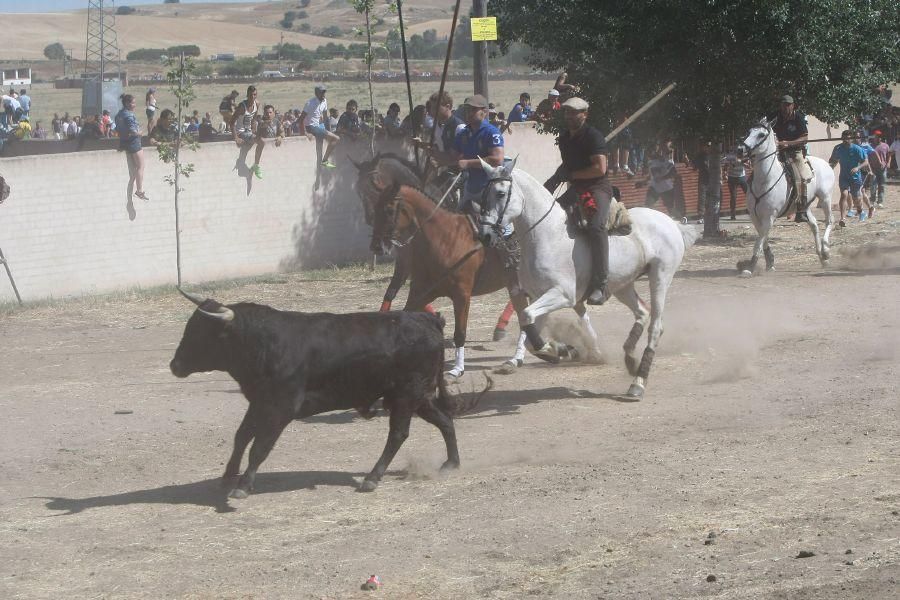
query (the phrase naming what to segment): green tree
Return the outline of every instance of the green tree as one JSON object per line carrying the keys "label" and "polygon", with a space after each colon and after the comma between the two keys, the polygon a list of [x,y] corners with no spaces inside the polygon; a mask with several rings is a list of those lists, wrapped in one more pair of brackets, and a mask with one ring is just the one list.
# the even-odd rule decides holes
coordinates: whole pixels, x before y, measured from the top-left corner
{"label": "green tree", "polygon": [[[618,115],[632,113],[671,80],[679,86],[635,127],[653,134],[664,129],[682,137],[719,141],[731,133],[742,133],[751,122],[776,110],[778,98],[787,92],[796,98],[803,111],[830,123],[850,120],[861,112],[874,109],[878,102],[875,87],[900,79],[900,37],[895,26],[900,20],[900,3],[895,0],[708,0],[700,3],[677,0],[637,0],[616,3],[585,0],[495,0],[491,3],[505,45],[518,40],[532,49],[532,65],[551,71],[567,70],[594,108],[590,120],[608,131]],[[707,218],[707,234],[718,230],[717,213],[711,224]]]}
{"label": "green tree", "polygon": [[45,57],[50,60],[62,60],[66,58],[66,53],[61,43],[58,42],[50,44],[45,47],[43,52]]}
{"label": "green tree", "polygon": [[221,67],[219,71],[220,75],[231,76],[249,76],[258,75],[263,69],[263,63],[255,58],[245,57],[236,60]]}
{"label": "green tree", "polygon": [[164,4],[176,4],[180,3],[180,0],[164,0]]}
{"label": "green tree", "polygon": [[326,37],[330,37],[334,38],[341,37],[343,33],[340,27],[335,25],[331,25],[321,30],[320,35]]}
{"label": "green tree", "polygon": [[131,61],[158,61],[161,57],[167,53],[167,49],[140,48],[127,53],[126,60]]}
{"label": "green tree", "polygon": [[128,15],[136,13],[136,9],[132,7],[123,5],[116,8],[116,15]]}
{"label": "green tree", "polygon": [[199,46],[192,44],[187,45],[180,45],[167,48],[166,53],[170,56],[176,56],[183,52],[184,52],[186,56],[195,57],[199,57],[201,53]]}

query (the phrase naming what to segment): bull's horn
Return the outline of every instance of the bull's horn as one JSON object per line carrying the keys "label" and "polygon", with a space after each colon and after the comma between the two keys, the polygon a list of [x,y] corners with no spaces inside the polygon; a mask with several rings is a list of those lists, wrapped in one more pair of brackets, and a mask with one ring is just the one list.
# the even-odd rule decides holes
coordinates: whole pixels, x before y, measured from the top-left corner
{"label": "bull's horn", "polygon": [[206,299],[191,294],[186,292],[178,286],[177,289],[184,297],[198,306],[204,303]]}
{"label": "bull's horn", "polygon": [[198,309],[199,312],[207,316],[227,322],[229,322],[233,320],[235,316],[234,312],[231,309],[224,306],[219,306],[214,312],[201,309]]}

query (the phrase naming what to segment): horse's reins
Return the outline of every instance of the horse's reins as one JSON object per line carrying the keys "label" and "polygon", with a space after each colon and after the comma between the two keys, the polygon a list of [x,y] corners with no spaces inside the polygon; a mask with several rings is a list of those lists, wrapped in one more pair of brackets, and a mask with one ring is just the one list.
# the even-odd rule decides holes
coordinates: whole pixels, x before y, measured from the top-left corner
{"label": "horse's reins", "polygon": [[[757,209],[760,201],[768,195],[786,175],[786,170],[784,167],[780,176],[775,181],[762,195],[756,196],[756,201],[753,208],[754,215],[758,219]],[[771,132],[771,127],[766,127],[767,134],[763,138],[747,151],[749,156],[753,158],[753,151],[769,139],[768,137]],[[784,208],[780,213],[777,218],[781,218],[790,208],[792,202],[787,202]],[[778,148],[776,150],[757,159],[759,162],[771,156],[778,154]],[[756,170],[750,177],[750,188],[752,191],[752,185],[753,179],[756,174]]]}
{"label": "horse's reins", "polygon": [[[400,241],[392,236],[396,231],[396,223],[399,210],[395,211],[392,226],[392,235],[391,242],[394,246],[402,248],[408,245],[422,229],[425,224],[430,221],[441,207],[444,201],[449,195],[462,175],[461,171],[453,180],[430,214],[420,223],[413,213],[412,220],[416,227],[415,231],[404,241]],[[399,203],[406,204],[402,198],[397,198]]]}

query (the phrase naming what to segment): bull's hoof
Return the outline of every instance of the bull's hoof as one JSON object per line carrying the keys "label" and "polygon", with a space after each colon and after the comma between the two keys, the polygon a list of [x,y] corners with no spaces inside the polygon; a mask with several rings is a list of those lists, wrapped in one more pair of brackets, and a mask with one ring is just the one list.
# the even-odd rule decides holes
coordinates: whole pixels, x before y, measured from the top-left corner
{"label": "bull's hoof", "polygon": [[447,472],[460,469],[460,463],[448,460],[444,462],[440,468],[440,472]]}
{"label": "bull's hoof", "polygon": [[249,492],[241,488],[233,488],[228,495],[230,498],[237,499],[245,499],[249,496]]}
{"label": "bull's hoof", "polygon": [[579,350],[573,346],[566,344],[557,344],[557,352],[561,361],[572,362],[578,362],[581,358]]}
{"label": "bull's hoof", "polygon": [[625,362],[628,373],[632,376],[636,376],[638,370],[639,362],[636,357],[630,354],[625,354]]}
{"label": "bull's hoof", "polygon": [[378,486],[378,482],[367,479],[365,479],[359,487],[357,491],[360,492],[371,492],[375,490]]}
{"label": "bull's hoof", "polygon": [[773,265],[767,265],[766,268],[766,272],[771,272],[775,271],[775,266]]}
{"label": "bull's hoof", "polygon": [[751,271],[744,269],[739,273],[738,277],[743,278],[752,278],[753,275]]}
{"label": "bull's hoof", "polygon": [[505,339],[507,333],[505,329],[495,328],[493,332],[492,340],[496,342]]}
{"label": "bull's hoof", "polygon": [[511,359],[506,361],[499,366],[493,369],[492,372],[496,374],[504,375],[508,375],[513,374],[523,365],[524,361],[520,359]]}
{"label": "bull's hoof", "polygon": [[642,399],[644,394],[644,387],[640,385],[633,383],[629,388],[626,397],[633,399]]}

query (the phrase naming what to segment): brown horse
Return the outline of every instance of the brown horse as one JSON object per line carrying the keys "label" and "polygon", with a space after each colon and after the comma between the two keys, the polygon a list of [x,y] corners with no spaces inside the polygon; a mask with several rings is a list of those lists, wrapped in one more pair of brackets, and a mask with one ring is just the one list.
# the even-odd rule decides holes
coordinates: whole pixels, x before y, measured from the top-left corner
{"label": "brown horse", "polygon": [[[392,185],[405,185],[418,189],[423,189],[428,194],[438,198],[442,193],[440,187],[429,182],[423,184],[421,174],[415,164],[392,154],[382,154],[369,161],[358,164],[354,163],[360,171],[356,187],[363,205],[367,224],[374,227],[371,246],[372,251],[377,254],[382,254],[393,246],[383,227],[375,227],[376,219],[380,214],[379,200],[386,188]],[[410,276],[411,272],[410,258],[412,254],[410,247],[397,247],[394,273],[385,293],[381,307],[382,312],[389,310],[397,293]],[[514,311],[512,303],[508,303],[498,320],[493,335],[494,342],[502,339]],[[426,304],[425,310],[431,310],[430,304]],[[428,198],[432,208],[436,205]],[[498,290],[504,283],[498,283]]]}
{"label": "brown horse", "polygon": [[[394,183],[382,192],[373,215],[374,227],[373,236],[382,241],[388,241],[404,251],[411,280],[409,294],[404,310],[411,311],[424,310],[427,305],[440,297],[449,297],[453,303],[455,320],[454,341],[456,348],[456,362],[449,374],[459,377],[464,371],[464,350],[471,297],[488,294],[506,287],[511,290],[511,297],[519,300],[513,291],[517,288],[515,278],[507,273],[500,255],[496,250],[487,250],[474,237],[473,225],[467,216],[447,211],[439,207],[421,191],[413,187]],[[522,297],[522,308],[528,304]]]}

